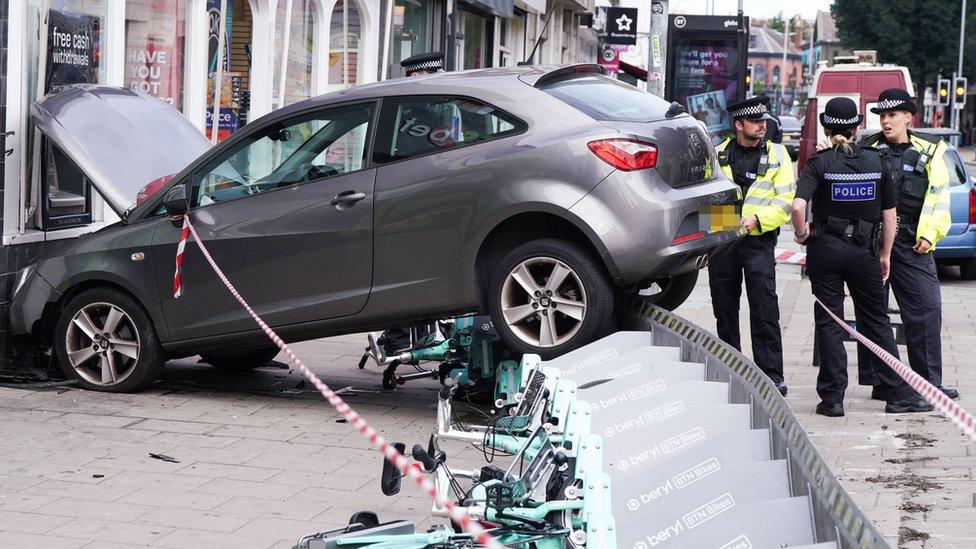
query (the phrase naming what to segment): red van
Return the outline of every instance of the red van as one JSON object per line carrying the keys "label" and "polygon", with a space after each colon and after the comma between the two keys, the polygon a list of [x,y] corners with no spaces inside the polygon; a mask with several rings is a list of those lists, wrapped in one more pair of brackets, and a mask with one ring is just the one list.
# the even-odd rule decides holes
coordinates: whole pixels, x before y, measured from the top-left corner
{"label": "red van", "polygon": [[823,129],[819,122],[819,114],[823,112],[826,102],[835,97],[850,97],[858,106],[859,112],[866,117],[860,128],[871,130],[880,130],[879,117],[868,110],[875,105],[880,94],[885,89],[898,87],[906,90],[915,98],[915,91],[907,68],[893,65],[858,64],[836,64],[830,67],[822,67],[816,72],[808,97],[808,102],[803,127],[798,162],[798,169],[802,170],[806,161],[815,151],[817,141],[823,137]]}

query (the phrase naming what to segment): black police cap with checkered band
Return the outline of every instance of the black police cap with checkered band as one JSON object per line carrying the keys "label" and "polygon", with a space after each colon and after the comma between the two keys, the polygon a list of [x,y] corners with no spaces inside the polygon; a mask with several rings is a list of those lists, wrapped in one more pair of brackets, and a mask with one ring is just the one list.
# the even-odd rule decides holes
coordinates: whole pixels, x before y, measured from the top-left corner
{"label": "black police cap with checkered band", "polygon": [[918,111],[910,94],[905,90],[898,88],[885,89],[880,95],[876,106],[870,109],[872,113],[879,114],[886,111],[901,110],[914,114]]}
{"label": "black police cap with checkered band", "polygon": [[727,111],[734,120],[744,119],[757,120],[763,120],[771,118],[768,110],[769,98],[766,96],[757,96],[728,105]]}
{"label": "black police cap with checkered band", "polygon": [[428,53],[418,54],[407,58],[399,63],[407,75],[418,71],[435,72],[444,68],[444,55],[441,51]]}

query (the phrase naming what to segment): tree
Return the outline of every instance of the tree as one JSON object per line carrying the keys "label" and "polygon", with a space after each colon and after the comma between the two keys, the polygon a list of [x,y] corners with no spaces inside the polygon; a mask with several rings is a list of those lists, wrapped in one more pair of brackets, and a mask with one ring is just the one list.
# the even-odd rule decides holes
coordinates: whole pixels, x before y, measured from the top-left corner
{"label": "tree", "polygon": [[[895,2],[888,0],[835,0],[831,7],[841,43],[853,49],[872,49],[877,51],[879,62],[907,66],[916,87],[916,95],[921,96],[926,84],[934,81],[939,73],[950,76],[957,66],[960,13],[960,2],[956,0],[902,0]],[[976,73],[976,45],[967,32],[964,55],[964,74]],[[976,30],[976,10],[968,5],[966,30]]]}
{"label": "tree", "polygon": [[777,15],[771,18],[769,22],[769,27],[780,32],[784,32],[785,28],[785,20],[783,16],[783,12],[781,10]]}

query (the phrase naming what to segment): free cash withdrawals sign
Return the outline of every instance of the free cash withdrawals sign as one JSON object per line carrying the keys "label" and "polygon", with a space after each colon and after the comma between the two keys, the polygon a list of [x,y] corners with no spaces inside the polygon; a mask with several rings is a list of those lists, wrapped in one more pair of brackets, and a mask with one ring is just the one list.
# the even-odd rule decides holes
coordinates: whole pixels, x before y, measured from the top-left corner
{"label": "free cash withdrawals sign", "polygon": [[55,86],[80,83],[97,83],[98,51],[96,43],[98,32],[98,19],[90,15],[64,12],[49,10],[47,45],[48,49],[45,91],[49,91]]}
{"label": "free cash withdrawals sign", "polygon": [[637,26],[638,8],[627,8],[611,7],[607,9],[606,28],[606,33],[602,40],[607,44],[624,45],[635,45],[637,37]]}

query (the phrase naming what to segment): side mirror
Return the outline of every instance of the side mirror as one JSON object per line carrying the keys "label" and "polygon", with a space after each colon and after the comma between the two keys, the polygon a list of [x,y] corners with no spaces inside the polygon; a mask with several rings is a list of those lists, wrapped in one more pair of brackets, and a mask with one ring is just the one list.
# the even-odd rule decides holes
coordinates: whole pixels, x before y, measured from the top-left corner
{"label": "side mirror", "polygon": [[[399,493],[401,486],[401,472],[388,459],[384,458],[381,476],[381,490],[384,495],[391,496]],[[394,442],[393,445],[402,455],[405,451],[405,444],[398,442]]]}
{"label": "side mirror", "polygon": [[186,184],[179,184],[170,189],[165,196],[164,201],[164,206],[168,215],[172,217],[178,217],[187,213],[188,209],[188,203],[186,193]]}

